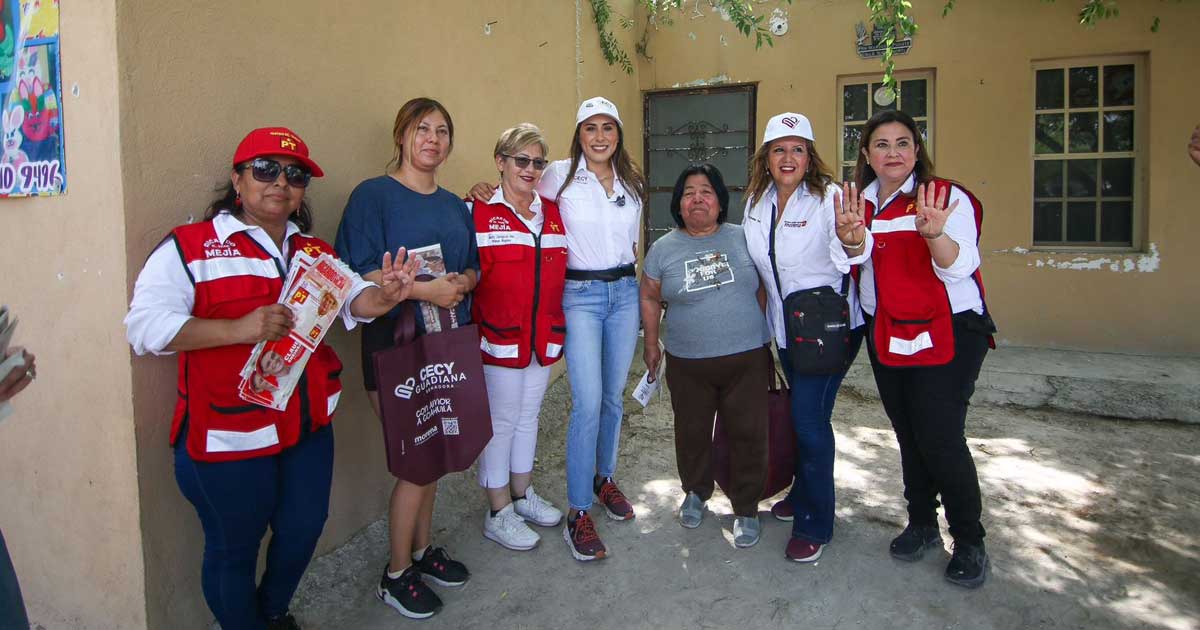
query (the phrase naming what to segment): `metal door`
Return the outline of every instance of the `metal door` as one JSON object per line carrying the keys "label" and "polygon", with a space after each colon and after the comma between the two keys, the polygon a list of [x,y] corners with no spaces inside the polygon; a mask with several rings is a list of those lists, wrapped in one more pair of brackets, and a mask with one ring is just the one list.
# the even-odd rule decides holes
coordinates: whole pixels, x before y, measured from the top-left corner
{"label": "metal door", "polygon": [[675,227],[669,207],[675,181],[684,168],[691,164],[710,162],[720,170],[730,193],[728,222],[740,224],[744,213],[743,197],[748,181],[748,166],[754,150],[756,84],[719,87],[648,92],[644,96],[644,163],[649,186],[649,202],[644,221],[644,241],[647,249],[652,242]]}

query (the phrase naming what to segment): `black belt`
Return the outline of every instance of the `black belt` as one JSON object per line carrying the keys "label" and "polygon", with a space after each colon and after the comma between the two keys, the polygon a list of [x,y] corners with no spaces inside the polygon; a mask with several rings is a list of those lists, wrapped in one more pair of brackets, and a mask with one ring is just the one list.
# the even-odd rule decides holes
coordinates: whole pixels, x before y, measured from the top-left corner
{"label": "black belt", "polygon": [[610,282],[618,280],[624,277],[630,277],[636,275],[634,264],[631,263],[608,269],[600,270],[580,270],[566,269],[566,279],[579,281],[590,280],[597,280],[605,282]]}

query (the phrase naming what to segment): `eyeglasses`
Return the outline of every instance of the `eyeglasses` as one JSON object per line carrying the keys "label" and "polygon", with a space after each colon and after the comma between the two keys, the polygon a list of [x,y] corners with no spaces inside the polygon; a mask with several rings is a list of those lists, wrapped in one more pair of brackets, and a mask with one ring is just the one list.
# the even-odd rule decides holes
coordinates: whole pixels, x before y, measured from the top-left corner
{"label": "eyeglasses", "polygon": [[285,175],[286,180],[289,185],[299,188],[306,188],[310,181],[312,174],[309,170],[296,164],[282,165],[277,161],[265,158],[256,158],[250,162],[241,166],[238,171],[244,171],[248,166],[255,180],[266,183],[271,183],[277,180],[281,172]]}
{"label": "eyeglasses", "polygon": [[531,158],[524,156],[516,156],[504,154],[500,154],[502,158],[512,159],[515,165],[519,169],[523,169],[527,167],[532,163],[535,169],[539,171],[544,170],[548,164],[547,160],[540,158]]}

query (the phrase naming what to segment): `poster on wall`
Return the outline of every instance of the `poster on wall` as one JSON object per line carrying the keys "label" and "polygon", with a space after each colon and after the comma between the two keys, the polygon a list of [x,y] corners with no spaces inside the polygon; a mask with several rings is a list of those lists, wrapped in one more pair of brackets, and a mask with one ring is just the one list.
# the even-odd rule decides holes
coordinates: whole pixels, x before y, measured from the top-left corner
{"label": "poster on wall", "polygon": [[61,104],[61,78],[59,32],[59,0],[0,0],[0,94],[3,152],[0,158],[0,197],[57,195],[66,192],[64,142]]}

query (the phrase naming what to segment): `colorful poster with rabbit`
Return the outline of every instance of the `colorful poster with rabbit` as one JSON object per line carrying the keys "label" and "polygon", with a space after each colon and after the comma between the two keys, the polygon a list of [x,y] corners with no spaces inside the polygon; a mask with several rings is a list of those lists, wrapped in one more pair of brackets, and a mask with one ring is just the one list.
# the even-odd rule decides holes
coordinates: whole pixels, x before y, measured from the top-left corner
{"label": "colorful poster with rabbit", "polygon": [[61,82],[59,30],[59,0],[0,0],[0,81],[0,117],[3,133],[3,154],[0,158],[0,197],[63,194],[66,189],[64,142],[61,104]]}

